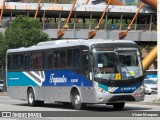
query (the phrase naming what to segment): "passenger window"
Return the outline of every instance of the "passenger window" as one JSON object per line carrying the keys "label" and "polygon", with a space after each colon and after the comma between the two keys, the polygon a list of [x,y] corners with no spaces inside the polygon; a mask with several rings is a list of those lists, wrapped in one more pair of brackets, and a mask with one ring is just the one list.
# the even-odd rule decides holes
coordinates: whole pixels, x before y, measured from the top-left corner
{"label": "passenger window", "polygon": [[24,68],[24,55],[22,54],[20,54],[19,59],[19,66],[22,71]]}
{"label": "passenger window", "polygon": [[67,50],[67,67],[70,68],[79,68],[80,66],[80,50],[78,49],[70,49],[72,50]]}
{"label": "passenger window", "polygon": [[8,60],[7,60],[8,62],[7,67],[8,65],[8,70],[12,70],[13,68],[13,59],[12,55],[8,55]]}
{"label": "passenger window", "polygon": [[17,54],[15,55],[13,55],[13,70],[18,70],[19,68],[19,55]]}
{"label": "passenger window", "polygon": [[30,55],[28,54],[27,53],[24,57],[25,66],[25,70],[29,70],[30,68]]}
{"label": "passenger window", "polygon": [[55,63],[55,68],[66,68],[66,51],[62,50],[60,51],[55,51],[54,55]]}
{"label": "passenger window", "polygon": [[32,59],[31,57],[32,64],[31,68],[34,69],[42,69],[42,58],[40,53],[36,53],[32,54]]}
{"label": "passenger window", "polygon": [[53,52],[48,52],[47,55],[47,69],[51,69],[54,68],[54,56]]}
{"label": "passenger window", "polygon": [[47,62],[46,64],[47,59],[46,61],[47,57],[46,59],[46,53],[44,52],[42,52],[42,68],[45,69],[46,67]]}

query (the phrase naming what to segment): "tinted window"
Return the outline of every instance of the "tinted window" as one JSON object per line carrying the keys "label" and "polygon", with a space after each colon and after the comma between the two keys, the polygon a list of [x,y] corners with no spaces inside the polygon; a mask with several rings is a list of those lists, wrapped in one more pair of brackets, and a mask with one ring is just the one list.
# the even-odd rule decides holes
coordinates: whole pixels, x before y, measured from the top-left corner
{"label": "tinted window", "polygon": [[15,55],[13,55],[13,70],[18,70],[19,68],[19,55],[17,54]]}
{"label": "tinted window", "polygon": [[67,66],[70,68],[79,68],[80,66],[80,50],[78,49],[70,49],[72,50],[68,50],[67,53]]}
{"label": "tinted window", "polygon": [[34,53],[36,54],[32,54],[32,56],[31,60],[32,64],[31,68],[34,69],[41,69],[42,67],[42,58],[40,53]]}
{"label": "tinted window", "polygon": [[55,63],[55,68],[65,68],[66,66],[66,51],[55,51],[54,55]]}
{"label": "tinted window", "polygon": [[12,70],[13,66],[13,59],[12,55],[8,55],[7,62],[8,62],[7,67],[8,65],[8,70]]}
{"label": "tinted window", "polygon": [[30,55],[28,54],[26,54],[24,58],[25,63],[24,61],[25,65],[25,70],[29,70],[30,68]]}
{"label": "tinted window", "polygon": [[19,67],[20,69],[24,69],[24,55],[22,54],[20,54],[19,59]]}
{"label": "tinted window", "polygon": [[54,68],[54,56],[53,52],[48,52],[47,55],[47,68],[50,69]]}

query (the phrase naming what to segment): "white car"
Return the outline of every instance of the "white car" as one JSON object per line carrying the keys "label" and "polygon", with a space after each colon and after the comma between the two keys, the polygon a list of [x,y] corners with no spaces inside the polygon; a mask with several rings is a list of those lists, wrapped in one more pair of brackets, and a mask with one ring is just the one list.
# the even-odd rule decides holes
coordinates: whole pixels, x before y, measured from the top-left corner
{"label": "white car", "polygon": [[4,90],[3,89],[3,80],[0,80],[0,91]]}
{"label": "white car", "polygon": [[149,95],[153,93],[157,93],[157,82],[154,80],[149,79],[145,79],[144,82],[145,90],[145,94],[148,94]]}

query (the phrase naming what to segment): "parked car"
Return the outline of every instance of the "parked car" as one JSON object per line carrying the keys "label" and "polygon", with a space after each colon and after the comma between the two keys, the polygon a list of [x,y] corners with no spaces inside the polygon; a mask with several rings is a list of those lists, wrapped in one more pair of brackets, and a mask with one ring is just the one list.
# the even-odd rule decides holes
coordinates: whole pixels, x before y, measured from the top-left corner
{"label": "parked car", "polygon": [[3,80],[0,80],[0,91],[4,90],[3,89]]}
{"label": "parked car", "polygon": [[156,81],[154,80],[149,79],[145,79],[144,82],[145,90],[145,94],[148,94],[149,95],[153,93],[157,93],[157,88],[158,86]]}

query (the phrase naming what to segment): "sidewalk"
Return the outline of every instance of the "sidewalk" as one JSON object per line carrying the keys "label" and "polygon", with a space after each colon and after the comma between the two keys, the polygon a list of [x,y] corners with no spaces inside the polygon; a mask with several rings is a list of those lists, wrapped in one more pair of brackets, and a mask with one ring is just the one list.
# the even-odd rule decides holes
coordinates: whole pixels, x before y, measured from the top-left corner
{"label": "sidewalk", "polygon": [[0,92],[0,96],[3,95],[5,95],[6,97],[7,93],[8,92]]}

